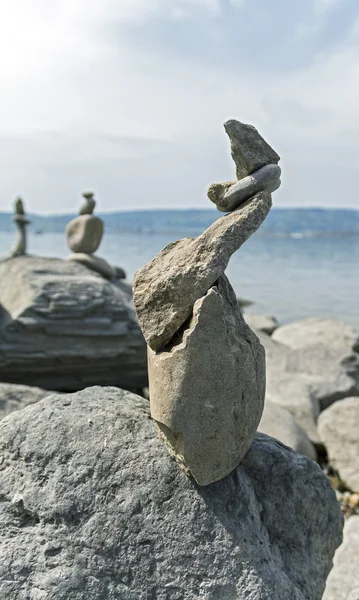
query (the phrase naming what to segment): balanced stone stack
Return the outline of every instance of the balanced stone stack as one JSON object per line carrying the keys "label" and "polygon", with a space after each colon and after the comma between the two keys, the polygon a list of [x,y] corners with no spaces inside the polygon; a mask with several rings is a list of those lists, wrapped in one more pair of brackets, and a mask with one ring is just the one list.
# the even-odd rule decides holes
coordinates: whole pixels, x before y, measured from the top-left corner
{"label": "balanced stone stack", "polygon": [[67,225],[66,230],[67,242],[69,247],[73,252],[68,259],[78,262],[99,273],[106,278],[111,279],[119,275],[114,268],[103,259],[94,255],[101,243],[104,231],[104,225],[102,219],[93,215],[93,213],[96,203],[91,192],[83,193],[84,200],[79,210],[79,216],[74,219]]}
{"label": "balanced stone stack", "polygon": [[250,448],[263,411],[265,391],[265,352],[257,337],[245,322],[233,288],[224,273],[231,255],[256,231],[266,217],[271,207],[271,192],[280,186],[279,157],[252,126],[232,120],[224,124],[230,138],[233,157],[237,171],[238,183],[212,184],[208,193],[219,209],[232,212],[218,220],[196,239],[185,239],[169,244],[150,262],[136,273],[134,281],[134,301],[138,319],[148,345],[148,357],[151,413],[161,432],[170,451],[200,485],[207,485],[223,478],[236,468]]}
{"label": "balanced stone stack", "polygon": [[25,215],[24,205],[22,200],[19,196],[15,201],[15,213],[13,219],[17,227],[17,236],[15,242],[10,254],[11,257],[15,257],[25,255],[27,247],[26,228],[30,222]]}

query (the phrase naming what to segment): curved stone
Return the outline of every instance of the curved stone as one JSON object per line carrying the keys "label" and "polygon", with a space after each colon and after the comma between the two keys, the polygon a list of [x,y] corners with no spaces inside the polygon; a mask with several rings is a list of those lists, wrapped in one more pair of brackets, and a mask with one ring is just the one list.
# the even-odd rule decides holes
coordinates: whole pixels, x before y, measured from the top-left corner
{"label": "curved stone", "polygon": [[195,302],[206,294],[209,289],[225,271],[231,256],[258,228],[264,220],[271,207],[271,195],[267,192],[260,192],[233,212],[220,218],[199,236],[193,239],[183,239],[169,244],[150,262],[138,270],[135,275],[133,289],[135,306],[140,325],[148,345],[155,351],[163,348],[171,339],[184,322],[190,317]]}
{"label": "curved stone", "polygon": [[208,197],[216,206],[219,211],[225,212],[229,212],[237,208],[243,203],[260,191],[265,191],[273,192],[280,187],[281,182],[280,179],[281,170],[279,166],[275,164],[265,166],[237,182],[226,182],[223,184],[219,183],[210,185],[207,192]]}
{"label": "curved stone", "polygon": [[104,229],[103,220],[90,214],[84,214],[72,220],[66,227],[66,235],[69,248],[74,252],[78,252],[90,254],[96,252],[102,240]]}
{"label": "curved stone", "polygon": [[151,415],[159,423],[165,426],[162,430],[170,443],[200,485],[207,485],[226,476],[236,467],[246,454],[252,442],[262,414],[265,391],[265,354],[259,340],[244,322],[235,294],[226,277],[222,276],[203,298],[196,301],[191,319],[175,337],[172,345],[157,353],[148,348]]}
{"label": "curved stone", "polygon": [[[342,519],[333,489],[318,465],[264,435],[258,434],[240,466],[226,479],[201,489],[177,467],[159,440],[148,412],[148,401],[118,389],[96,387],[69,395],[54,395],[5,419],[0,423],[1,489],[0,518],[0,598],[21,600],[137,600],[141,599],[232,600],[254,599],[269,600],[320,600],[335,549],[341,541]],[[355,572],[355,551],[346,562],[346,569]]]}

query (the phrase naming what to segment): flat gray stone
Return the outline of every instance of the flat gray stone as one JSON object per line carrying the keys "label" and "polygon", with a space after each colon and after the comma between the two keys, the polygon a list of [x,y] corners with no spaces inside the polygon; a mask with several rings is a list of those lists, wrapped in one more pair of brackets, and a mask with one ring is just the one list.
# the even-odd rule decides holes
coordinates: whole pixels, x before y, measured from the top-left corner
{"label": "flat gray stone", "polygon": [[359,397],[352,397],[337,401],[319,415],[318,426],[319,434],[327,450],[330,463],[339,474],[341,480],[348,488],[355,492],[359,492]]}
{"label": "flat gray stone", "polygon": [[337,345],[320,343],[317,343],[302,347],[290,351],[286,356],[286,363],[285,368],[286,372],[296,374],[300,373],[311,377],[311,393],[319,402],[321,410],[325,409],[337,400],[350,396],[359,395],[359,355],[350,350],[346,347]]}
{"label": "flat gray stone", "polygon": [[260,191],[267,191],[272,193],[279,188],[281,183],[280,178],[281,170],[278,165],[267,165],[240,180],[235,182],[229,182],[214,184],[210,185],[207,192],[208,197],[216,206],[219,211],[225,212],[229,212],[239,207],[240,205]]}
{"label": "flat gray stone", "polygon": [[232,119],[224,123],[225,130],[229,137],[231,146],[231,154],[236,166],[236,171],[237,179],[239,180],[268,164],[277,164],[280,159],[279,155],[274,151],[258,132],[254,126],[242,123],[236,120]]}
{"label": "flat gray stone", "polygon": [[320,317],[312,317],[288,324],[280,326],[273,335],[273,339],[289,346],[294,349],[298,349],[306,346],[320,343],[329,347],[345,347],[349,351],[359,351],[359,334],[353,327],[346,323],[338,320]]}
{"label": "flat gray stone", "polygon": [[271,335],[275,329],[279,327],[279,323],[275,317],[267,315],[255,314],[249,313],[245,313],[244,317],[246,322],[251,329],[256,329],[261,331],[269,335]]}
{"label": "flat gray stone", "polygon": [[334,565],[329,575],[323,597],[323,600],[359,600],[359,571],[358,567],[359,545],[359,516],[351,516],[346,522],[344,528],[344,537],[342,545],[337,549],[334,559]]}
{"label": "flat gray stone", "polygon": [[141,599],[172,600],[241,600],[245,598],[268,600],[320,600],[335,549],[341,542],[342,518],[334,492],[319,466],[267,436],[258,434],[241,465],[226,479],[201,489],[179,469],[161,444],[148,412],[148,401],[117,389],[109,388],[89,388],[76,394],[50,397],[3,420],[0,424],[1,485],[0,522],[0,598],[21,600],[137,600]]}
{"label": "flat gray stone", "polygon": [[77,262],[83,265],[93,271],[98,273],[107,279],[122,278],[118,276],[124,274],[117,271],[117,269],[112,267],[107,261],[95,255],[78,252],[68,256],[68,260]]}
{"label": "flat gray stone", "polygon": [[298,425],[293,415],[286,409],[276,404],[266,400],[262,417],[258,429],[259,432],[268,435],[277,439],[285,445],[290,447],[297,452],[308,457],[313,460],[317,460],[317,454],[315,449],[304,430]]}
{"label": "flat gray stone", "polygon": [[12,412],[22,409],[29,405],[37,402],[50,395],[53,392],[41,388],[28,386],[24,385],[4,383],[0,383],[0,420]]}
{"label": "flat gray stone", "polygon": [[3,382],[18,383],[63,391],[74,391],[93,384],[105,385],[110,384],[133,390],[145,387],[148,381],[147,374],[146,344],[137,322],[132,300],[132,293],[129,285],[119,280],[109,281],[79,263],[57,259],[24,256],[0,262],[0,373]]}
{"label": "flat gray stone", "polygon": [[231,256],[259,227],[269,212],[271,205],[271,195],[267,192],[260,192],[235,211],[220,218],[197,238],[191,239],[186,238],[169,244],[150,262],[138,270],[135,276],[133,290],[135,307],[141,328],[148,345],[156,351],[164,348],[184,322],[190,317],[195,302],[206,294],[209,289],[224,272]]}
{"label": "flat gray stone", "polygon": [[204,297],[196,301],[191,319],[176,336],[172,346],[168,346],[163,352],[156,352],[148,348],[151,415],[159,424],[166,438],[200,485],[207,485],[221,479],[233,471],[246,454],[253,440],[262,414],[265,391],[265,359],[264,350],[256,336],[244,322],[235,294],[226,277],[222,275]]}
{"label": "flat gray stone", "polygon": [[104,229],[103,220],[90,214],[83,214],[70,221],[66,227],[66,235],[69,248],[74,252],[89,254],[96,252],[102,240]]}

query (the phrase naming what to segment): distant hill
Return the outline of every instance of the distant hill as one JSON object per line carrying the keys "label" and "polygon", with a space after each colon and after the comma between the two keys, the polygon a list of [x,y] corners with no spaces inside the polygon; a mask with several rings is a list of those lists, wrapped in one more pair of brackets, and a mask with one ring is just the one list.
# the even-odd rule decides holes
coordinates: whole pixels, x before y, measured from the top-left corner
{"label": "distant hill", "polygon": [[[338,209],[300,208],[291,209],[273,208],[260,229],[259,234],[264,235],[324,235],[359,234],[359,210]],[[196,233],[202,231],[222,215],[216,210],[187,209],[189,210],[154,210],[119,212],[98,214],[103,218],[107,232],[151,232],[155,233],[166,232]],[[67,223],[76,215],[54,215],[50,216],[30,215],[32,230],[44,232],[63,232]],[[0,231],[14,231],[10,213],[0,213]]]}

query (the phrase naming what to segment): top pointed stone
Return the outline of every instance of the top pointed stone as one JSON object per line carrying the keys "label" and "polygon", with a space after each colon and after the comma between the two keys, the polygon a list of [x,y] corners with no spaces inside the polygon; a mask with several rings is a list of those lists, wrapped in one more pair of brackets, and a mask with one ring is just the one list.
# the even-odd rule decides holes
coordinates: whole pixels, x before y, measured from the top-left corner
{"label": "top pointed stone", "polygon": [[276,164],[281,160],[279,156],[262,137],[254,126],[242,123],[236,120],[232,119],[224,122],[224,128],[230,139],[231,147],[231,154],[236,166],[236,173],[238,181],[264,166],[270,164]]}

